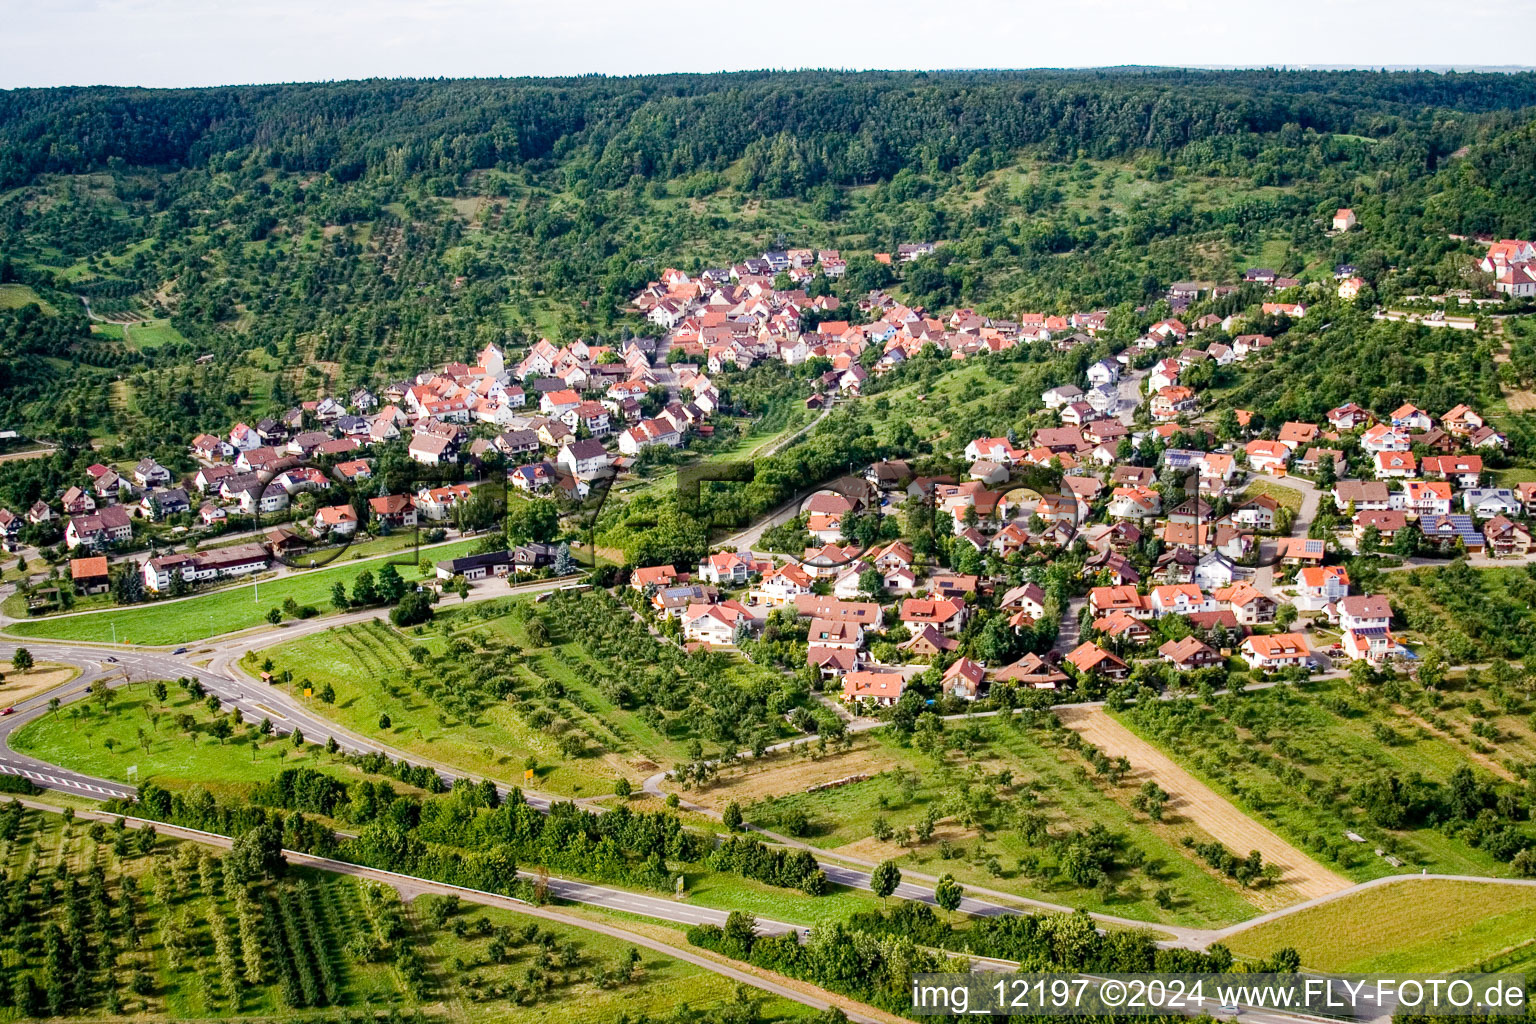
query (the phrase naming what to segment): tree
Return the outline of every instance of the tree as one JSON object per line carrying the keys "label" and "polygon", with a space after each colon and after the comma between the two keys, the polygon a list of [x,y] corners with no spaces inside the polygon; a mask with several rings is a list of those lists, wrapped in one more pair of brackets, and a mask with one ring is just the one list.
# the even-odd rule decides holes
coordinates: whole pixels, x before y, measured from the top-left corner
{"label": "tree", "polygon": [[889,859],[880,863],[871,873],[871,891],[884,901],[895,892],[901,881],[901,874],[894,860]]}
{"label": "tree", "polygon": [[322,688],[319,694],[320,699],[327,704],[334,704],[336,697],[334,686],[328,681]]}
{"label": "tree", "polygon": [[573,563],[571,558],[570,547],[568,543],[562,542],[557,548],[552,567],[553,575],[558,576],[569,575],[573,570]]}
{"label": "tree", "polygon": [[350,601],[347,594],[345,585],[343,581],[338,580],[333,583],[331,590],[331,603],[336,610],[345,610],[350,607]]}
{"label": "tree", "polygon": [[283,615],[281,610],[277,607],[272,607],[267,613],[265,617],[268,622],[274,626],[280,624],[283,620]]}
{"label": "tree", "polygon": [[1276,609],[1275,622],[1282,628],[1289,628],[1298,618],[1298,611],[1294,604],[1287,602],[1282,604]]}
{"label": "tree", "polygon": [[388,563],[379,571],[377,583],[378,594],[384,603],[393,604],[399,602],[405,594],[407,585],[394,565]]}
{"label": "tree", "polygon": [[738,802],[732,801],[727,804],[722,815],[723,824],[731,831],[738,831],[741,827],[744,820]]}
{"label": "tree", "polygon": [[423,591],[410,591],[390,613],[390,618],[394,625],[401,628],[417,625],[432,620],[434,613],[430,595]]}
{"label": "tree", "polygon": [[624,798],[628,798],[632,792],[632,785],[630,781],[627,777],[621,776],[615,781],[614,788],[615,795]]}
{"label": "tree", "polygon": [[378,720],[378,727],[381,731],[390,729],[392,724],[390,716],[386,713],[380,713]]}
{"label": "tree", "polygon": [[508,541],[513,544],[544,543],[555,537],[559,529],[559,508],[553,500],[542,498],[535,498],[525,501],[512,503],[506,518]]}
{"label": "tree", "polygon": [[152,687],[152,693],[156,702],[162,704],[166,701],[168,695],[168,691],[164,681],[157,680]]}
{"label": "tree", "polygon": [[947,911],[956,911],[960,905],[963,895],[963,889],[960,884],[956,882],[952,875],[945,873],[939,879],[934,888],[934,898],[938,906]]}
{"label": "tree", "polygon": [[282,849],[282,828],[274,821],[269,821],[239,833],[234,839],[225,861],[225,875],[237,884],[248,884],[281,874],[285,865]]}
{"label": "tree", "polygon": [[362,569],[353,581],[351,604],[363,607],[377,604],[381,601],[371,570]]}
{"label": "tree", "polygon": [[22,647],[18,647],[14,653],[11,660],[13,669],[17,671],[24,672],[33,668],[35,663],[33,657],[27,648]]}

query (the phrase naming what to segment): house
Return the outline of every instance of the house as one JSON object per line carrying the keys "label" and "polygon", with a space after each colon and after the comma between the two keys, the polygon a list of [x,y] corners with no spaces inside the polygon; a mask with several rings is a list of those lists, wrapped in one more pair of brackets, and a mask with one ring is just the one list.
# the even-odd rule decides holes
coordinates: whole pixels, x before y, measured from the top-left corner
{"label": "house", "polygon": [[905,676],[897,669],[870,669],[847,673],[843,678],[843,700],[849,704],[868,703],[886,707],[892,706],[900,699],[905,687]]}
{"label": "house", "polygon": [[1045,591],[1036,583],[1026,583],[1006,591],[999,600],[999,610],[1009,612],[1017,612],[1021,611],[1035,619],[1043,618],[1045,614]]}
{"label": "house", "polygon": [[329,536],[344,537],[354,535],[359,525],[359,517],[351,504],[341,504],[317,509],[312,525],[313,530],[317,536]]}
{"label": "house", "polygon": [[1094,620],[1090,626],[1093,630],[1102,634],[1109,639],[1122,644],[1139,645],[1148,642],[1151,637],[1151,629],[1146,623],[1122,611],[1116,611]]}
{"label": "house", "polygon": [[844,648],[826,648],[812,645],[807,648],[807,664],[816,666],[822,678],[829,678],[833,676],[839,676],[858,669],[862,661],[862,655],[857,650]]}
{"label": "house", "polygon": [[1450,550],[1460,543],[1468,553],[1477,553],[1483,550],[1485,542],[1482,532],[1478,530],[1471,515],[1454,514],[1422,518],[1418,522],[1420,534],[1443,550]]}
{"label": "house", "polygon": [[1265,494],[1258,494],[1246,500],[1232,511],[1232,519],[1237,525],[1264,532],[1269,532],[1277,529],[1280,506],[1277,500]]}
{"label": "house", "polygon": [[141,514],[157,520],[191,511],[191,506],[187,492],[181,488],[168,488],[145,493],[140,502]]}
{"label": "house", "polygon": [[942,676],[941,683],[942,690],[946,695],[973,702],[978,698],[985,673],[985,665],[962,656],[951,664]]}
{"label": "house", "polygon": [[72,486],[65,491],[61,498],[61,505],[63,512],[66,516],[81,515],[93,512],[96,507],[96,502],[90,493],[76,486]]}
{"label": "house", "polygon": [[1454,436],[1467,437],[1485,425],[1483,418],[1469,407],[1461,403],[1448,411],[1441,419],[1441,427]]}
{"label": "house", "polygon": [[1384,544],[1392,542],[1398,532],[1407,527],[1407,517],[1404,511],[1392,509],[1385,510],[1370,510],[1359,512],[1354,517],[1351,532],[1357,543],[1364,541],[1368,530],[1375,529],[1379,541]]}
{"label": "house", "polygon": [[685,639],[713,645],[726,645],[734,643],[739,630],[744,626],[750,629],[752,617],[745,607],[733,600],[726,600],[717,603],[689,605],[682,614],[683,632]]}
{"label": "house", "polygon": [[898,645],[898,650],[916,657],[932,658],[959,650],[959,641],[944,635],[932,625],[924,625],[914,631],[912,637]]}
{"label": "house", "polygon": [[1358,297],[1361,291],[1367,283],[1363,279],[1357,276],[1350,276],[1340,281],[1337,286],[1336,293],[1341,300],[1352,300]]}
{"label": "house", "polygon": [[1158,653],[1163,660],[1173,665],[1181,671],[1189,671],[1221,664],[1223,660],[1219,652],[1193,636],[1189,636],[1176,641],[1169,641],[1159,647]]}
{"label": "house", "polygon": [[1276,549],[1283,565],[1321,565],[1326,554],[1326,544],[1325,540],[1302,537],[1282,537],[1277,542]]}
{"label": "house", "polygon": [[1433,418],[1426,412],[1409,403],[1405,403],[1392,412],[1389,416],[1390,426],[1412,431],[1428,431],[1434,427]]}
{"label": "house", "polygon": [[1347,232],[1357,225],[1357,221],[1353,210],[1349,208],[1339,208],[1332,219],[1332,230],[1336,232]]}
{"label": "house", "polygon": [[428,520],[441,522],[448,519],[453,509],[469,501],[473,495],[469,484],[461,483],[437,488],[422,488],[415,497],[415,503],[419,513]]}
{"label": "house", "polygon": [[222,548],[215,548],[193,554],[177,554],[147,560],[139,567],[147,590],[161,592],[170,585],[172,573],[179,573],[187,583],[200,583],[215,579],[246,575],[266,570],[271,561],[268,552],[261,544],[243,544]]}
{"label": "house", "polygon": [[793,603],[796,596],[811,593],[813,582],[811,576],[800,566],[791,563],[766,571],[757,586],[749,593],[753,602],[771,607],[778,607]]}
{"label": "house", "polygon": [[1272,598],[1245,581],[1214,591],[1213,598],[1218,605],[1225,605],[1239,624],[1247,626],[1264,624],[1273,621],[1279,604]]}
{"label": "house", "polygon": [[714,586],[691,584],[658,589],[651,595],[651,604],[665,619],[680,618],[692,604],[715,604],[718,599],[718,591]]}
{"label": "house", "polygon": [[1150,606],[1154,615],[1158,617],[1169,615],[1186,615],[1206,611],[1216,610],[1215,606],[1194,583],[1161,586],[1154,588],[1148,596]]}
{"label": "house", "polygon": [[375,497],[368,500],[372,517],[382,524],[392,527],[413,527],[417,525],[418,517],[416,505],[410,495],[399,494]]}
{"label": "house", "polygon": [[1335,479],[1347,471],[1347,459],[1341,450],[1314,446],[1307,448],[1302,458],[1293,463],[1292,467],[1295,471],[1309,475],[1318,475],[1325,465],[1330,468]]}
{"label": "house", "polygon": [[513,552],[502,550],[438,561],[435,566],[437,578],[445,581],[460,577],[468,581],[472,581],[492,576],[503,577],[510,575],[514,567]]}
{"label": "house", "polygon": [[1121,659],[1090,642],[1084,642],[1065,657],[1065,663],[1071,665],[1079,677],[1096,676],[1116,680],[1125,678],[1129,673],[1129,666]]}
{"label": "house", "polygon": [[1330,425],[1339,431],[1349,431],[1370,425],[1373,418],[1369,411],[1352,402],[1348,402],[1328,412],[1326,417]]}
{"label": "house", "polygon": [[30,507],[25,517],[29,523],[39,524],[51,521],[56,518],[54,511],[46,502],[39,500]]}
{"label": "house", "polygon": [[632,589],[642,593],[650,587],[664,587],[673,585],[687,578],[669,564],[637,568],[632,571],[629,584]]}
{"label": "house", "polygon": [[514,488],[531,493],[538,493],[549,489],[554,486],[557,478],[557,470],[555,465],[546,460],[517,466],[508,472],[508,478]]}
{"label": "house", "polygon": [[924,599],[911,598],[903,600],[900,611],[900,620],[910,628],[915,629],[924,625],[931,625],[944,633],[953,634],[959,632],[967,616],[967,609],[963,601],[954,598],[940,599]]}
{"label": "house", "polygon": [[1277,436],[1278,440],[1294,451],[1313,442],[1318,437],[1319,429],[1315,424],[1292,421],[1283,424]]}
{"label": "house", "polygon": [[1391,496],[1386,483],[1381,481],[1338,480],[1331,492],[1337,509],[1343,513],[1353,507],[1355,511],[1370,510],[1384,510],[1391,507]]}
{"label": "house", "polygon": [[1320,611],[1344,598],[1349,592],[1350,582],[1347,572],[1342,566],[1306,566],[1299,570],[1296,578],[1297,590],[1295,605],[1301,611]]}
{"label": "house", "polygon": [[1094,587],[1090,589],[1088,597],[1088,607],[1095,616],[1100,617],[1112,611],[1123,611],[1137,618],[1150,618],[1153,614],[1150,604],[1144,595],[1140,594],[1135,586],[1126,584]]}
{"label": "house", "polygon": [[172,478],[172,473],[152,458],[147,457],[142,459],[137,463],[133,472],[134,481],[141,487],[158,487],[168,485]]}
{"label": "house", "polygon": [[1513,490],[1508,488],[1471,488],[1461,494],[1463,510],[1479,519],[1487,519],[1497,515],[1510,516],[1517,516],[1521,514],[1522,504],[1517,498]]}
{"label": "house", "polygon": [[1009,683],[1036,689],[1055,690],[1066,686],[1071,680],[1067,675],[1049,664],[1038,654],[1031,652],[1015,663],[993,672],[993,682]]}
{"label": "house", "polygon": [[416,433],[411,437],[407,447],[407,454],[412,460],[427,465],[449,464],[458,462],[458,444],[455,439],[431,433]]}
{"label": "house", "polygon": [[1444,481],[1426,481],[1410,480],[1405,482],[1401,494],[1402,511],[1409,512],[1421,517],[1426,516],[1444,515],[1452,512],[1452,492],[1451,483]]}
{"label": "house", "polygon": [[1266,672],[1288,667],[1302,667],[1310,669],[1312,665],[1311,654],[1304,636],[1296,632],[1266,635],[1253,635],[1246,638],[1240,648],[1243,658],[1251,668]]}
{"label": "house", "polygon": [[1249,463],[1255,471],[1269,473],[1284,469],[1291,458],[1291,447],[1278,441],[1252,440],[1243,447]]}
{"label": "house", "polygon": [[1406,479],[1416,476],[1418,472],[1416,457],[1409,451],[1378,451],[1374,456],[1375,473],[1378,479]]}
{"label": "house", "polygon": [[514,569],[518,572],[531,572],[539,569],[553,566],[558,550],[554,545],[539,543],[530,543],[515,547],[512,551]]}
{"label": "house", "polygon": [[1474,488],[1478,486],[1484,467],[1482,455],[1446,455],[1444,456],[1427,456],[1423,459],[1421,468],[1426,478],[1451,481],[1461,488]]}
{"label": "house", "polygon": [[833,648],[858,649],[863,646],[864,638],[863,626],[857,622],[844,619],[819,618],[813,618],[808,628],[807,643],[812,646]]}
{"label": "house", "polygon": [[126,542],[132,538],[132,524],[129,512],[122,506],[106,506],[95,513],[71,517],[65,529],[65,542],[67,547],[72,549],[78,546],[99,549],[109,544]]}
{"label": "house", "polygon": [[558,463],[572,473],[578,480],[589,481],[601,476],[613,463],[613,458],[598,440],[589,438],[568,443],[559,450]]}
{"label": "house", "polygon": [[105,556],[92,556],[83,558],[71,559],[70,564],[71,581],[77,593],[84,595],[102,593],[108,590],[111,584],[108,561]]}
{"label": "house", "polygon": [[1236,565],[1228,556],[1220,551],[1211,551],[1203,555],[1194,568],[1193,581],[1196,586],[1206,590],[1210,590],[1231,585],[1237,573]]}
{"label": "house", "polygon": [[1360,442],[1362,449],[1373,454],[1384,452],[1408,452],[1411,446],[1411,438],[1406,429],[1383,423],[1369,428],[1361,435]]}
{"label": "house", "polygon": [[743,585],[748,581],[751,574],[752,564],[749,557],[745,557],[741,554],[729,552],[720,552],[709,556],[699,563],[698,576],[715,585]]}
{"label": "house", "polygon": [[1529,555],[1532,550],[1532,533],[1525,525],[1511,520],[1502,515],[1497,515],[1484,525],[1484,535],[1488,553],[1496,557],[1511,557]]}

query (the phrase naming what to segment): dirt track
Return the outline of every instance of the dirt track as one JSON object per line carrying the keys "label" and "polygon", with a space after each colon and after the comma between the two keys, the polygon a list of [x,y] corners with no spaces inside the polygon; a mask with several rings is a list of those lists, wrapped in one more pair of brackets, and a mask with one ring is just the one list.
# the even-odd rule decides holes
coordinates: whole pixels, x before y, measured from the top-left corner
{"label": "dirt track", "polygon": [[1258,849],[1265,863],[1279,865],[1284,872],[1272,892],[1299,900],[1310,899],[1349,887],[1353,883],[1315,861],[1242,812],[1167,756],[1098,708],[1073,708],[1060,711],[1063,722],[1110,757],[1125,756],[1133,766],[1132,776],[1138,783],[1151,778],[1171,794],[1167,806],[1168,812],[1187,819],[1239,856]]}

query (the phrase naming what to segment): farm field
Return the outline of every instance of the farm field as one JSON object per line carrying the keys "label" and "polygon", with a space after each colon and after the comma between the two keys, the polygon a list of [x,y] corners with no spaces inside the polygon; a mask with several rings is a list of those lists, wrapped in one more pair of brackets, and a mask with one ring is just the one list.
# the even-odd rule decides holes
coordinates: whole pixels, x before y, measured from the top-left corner
{"label": "farm field", "polygon": [[[569,1024],[612,1020],[622,1012],[661,1012],[674,1002],[679,985],[688,989],[690,1004],[705,1010],[736,1001],[734,985],[707,970],[605,935],[507,910],[424,895],[406,907],[391,888],[302,867],[247,890],[226,871],[227,858],[198,845],[159,839],[151,853],[140,849],[137,832],[116,833],[110,826],[66,821],[61,815],[30,810],[0,811],[0,840],[12,878],[28,880],[30,910],[41,918],[63,913],[53,873],[86,881],[90,865],[102,865],[110,915],[87,925],[93,946],[112,969],[92,973],[89,987],[68,989],[74,1015],[93,1016],[105,1010],[151,1020],[239,1016],[299,1020],[324,1007],[451,1014],[457,1019],[514,1024],[553,1021]],[[16,941],[27,929],[16,929],[0,940],[0,959],[11,982],[25,968],[37,983],[38,1016],[49,1016],[40,943],[25,956]],[[768,999],[761,1005],[765,1020],[795,1019],[805,1015],[800,1005]],[[24,1019],[21,1009],[0,1008],[0,1020]]]}
{"label": "farm field", "polygon": [[1238,955],[1260,957],[1287,946],[1298,950],[1303,967],[1326,972],[1363,973],[1443,974],[1475,967],[1514,947],[1536,940],[1536,888],[1444,880],[1406,881],[1375,887],[1237,932],[1222,941]]}
{"label": "farm field", "polygon": [[[254,673],[270,659],[272,670],[335,689],[336,703],[314,707],[353,731],[375,734],[411,754],[498,779],[521,782],[530,758],[535,776],[529,785],[542,791],[573,797],[610,794],[619,775],[636,783],[664,765],[688,759],[702,723],[688,713],[692,705],[664,710],[629,697],[638,680],[620,664],[600,657],[573,632],[563,632],[531,595],[449,610],[420,632],[402,633],[376,620],[317,633],[249,657],[245,667]],[[716,686],[723,697],[746,702],[749,690],[779,686],[774,673],[714,654],[705,679],[700,665],[699,685]],[[644,633],[622,606],[608,598],[612,608],[590,613],[622,617],[646,666],[668,648]]]}
{"label": "farm field", "polygon": [[1293,487],[1262,477],[1256,476],[1250,479],[1243,491],[1244,498],[1253,498],[1261,495],[1270,497],[1294,514],[1300,511],[1303,499],[1302,492]]}
{"label": "farm field", "polygon": [[[1130,806],[1137,788],[1126,779],[1116,784],[1092,773],[1065,731],[1038,726],[1021,730],[985,718],[969,724],[950,723],[941,740],[948,748],[936,756],[883,731],[861,735],[850,751],[807,761],[778,761],[739,778],[727,773],[718,785],[685,793],[688,800],[713,805],[737,799],[748,822],[781,833],[800,831],[802,840],[827,851],[871,862],[894,858],[899,866],[932,874],[951,872],[960,882],[1146,921],[1196,925],[1227,924],[1257,915],[1276,895],[1264,889],[1245,889],[1205,868],[1182,843],[1185,836],[1203,842],[1211,838],[1191,821],[1170,813],[1158,824]],[[869,777],[809,794],[805,787],[858,775]],[[876,837],[886,826],[894,832],[889,839]]]}
{"label": "farm field", "polygon": [[[114,632],[119,643],[162,645],[188,642],[265,624],[268,611],[291,598],[301,605],[311,605],[328,614],[332,585],[339,580],[349,585],[363,568],[376,572],[386,563],[383,557],[315,570],[296,572],[258,584],[260,601],[252,585],[242,585],[175,602],[157,602],[147,606],[21,622],[7,628],[12,635],[84,642],[111,642]],[[468,552],[477,541],[465,540],[430,549],[429,555],[434,561]],[[401,574],[409,581],[418,577],[408,565]]]}
{"label": "farm field", "polygon": [[[1358,692],[1345,680],[1316,681],[1299,688],[1280,686],[1205,703],[1192,699],[1134,707],[1114,717],[1233,803],[1326,866],[1355,881],[1403,872],[1510,875],[1510,866],[1456,827],[1431,828],[1406,815],[1384,820],[1375,801],[1381,786],[1423,779],[1425,800],[1442,794],[1458,769],[1472,769],[1468,783],[1496,786],[1506,780],[1470,759],[1459,746],[1420,724],[1394,697],[1405,699],[1394,682]],[[1513,823],[1514,836],[1528,834],[1529,823]]]}
{"label": "farm field", "polygon": [[1062,713],[1065,724],[1109,756],[1129,758],[1135,779],[1150,778],[1171,794],[1168,805],[1178,816],[1186,817],[1229,849],[1241,854],[1258,849],[1266,863],[1280,867],[1282,872],[1275,886],[1298,900],[1312,899],[1349,886],[1348,880],[1325,868],[1220,797],[1147,742],[1141,739],[1101,709],[1080,709]]}
{"label": "farm field", "polygon": [[155,699],[150,683],[111,690],[111,702],[104,706],[95,698],[78,701],[29,722],[10,739],[14,749],[51,763],[100,778],[138,784],[152,780],[167,789],[205,788],[217,794],[248,789],[250,784],[268,780],[287,768],[312,768],[349,783],[367,777],[364,773],[327,755],[322,747],[310,743],[296,749],[288,737],[265,737],[256,732],[260,720],[248,720],[221,741],[214,728],[217,716],[200,700],[171,683],[164,703]]}

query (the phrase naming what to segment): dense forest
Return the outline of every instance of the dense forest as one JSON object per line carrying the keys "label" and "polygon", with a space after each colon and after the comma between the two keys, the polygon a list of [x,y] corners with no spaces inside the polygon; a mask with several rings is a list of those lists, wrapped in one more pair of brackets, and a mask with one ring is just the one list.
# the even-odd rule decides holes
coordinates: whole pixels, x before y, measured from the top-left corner
{"label": "dense forest", "polygon": [[[937,309],[957,303],[1000,315],[1149,302],[1179,278],[1232,280],[1253,264],[1300,276],[1353,261],[1381,296],[1465,282],[1473,248],[1448,234],[1528,232],[1536,216],[1536,75],[1129,70],[1116,72],[788,73],[484,81],[375,81],[197,90],[69,89],[0,92],[0,428],[172,454],[190,434],[279,410],[323,392],[399,378],[496,341],[514,350],[539,336],[615,338],[647,327],[624,311],[629,295],[668,264],[695,268],[739,259],[778,243],[840,247],[852,255],[844,297],[880,286]],[[895,275],[866,254],[915,239],[944,239],[940,253]],[[1355,207],[1365,231],[1325,238],[1326,217],[1340,204]],[[151,317],[152,330],[89,322],[83,298],[97,318]]]}

